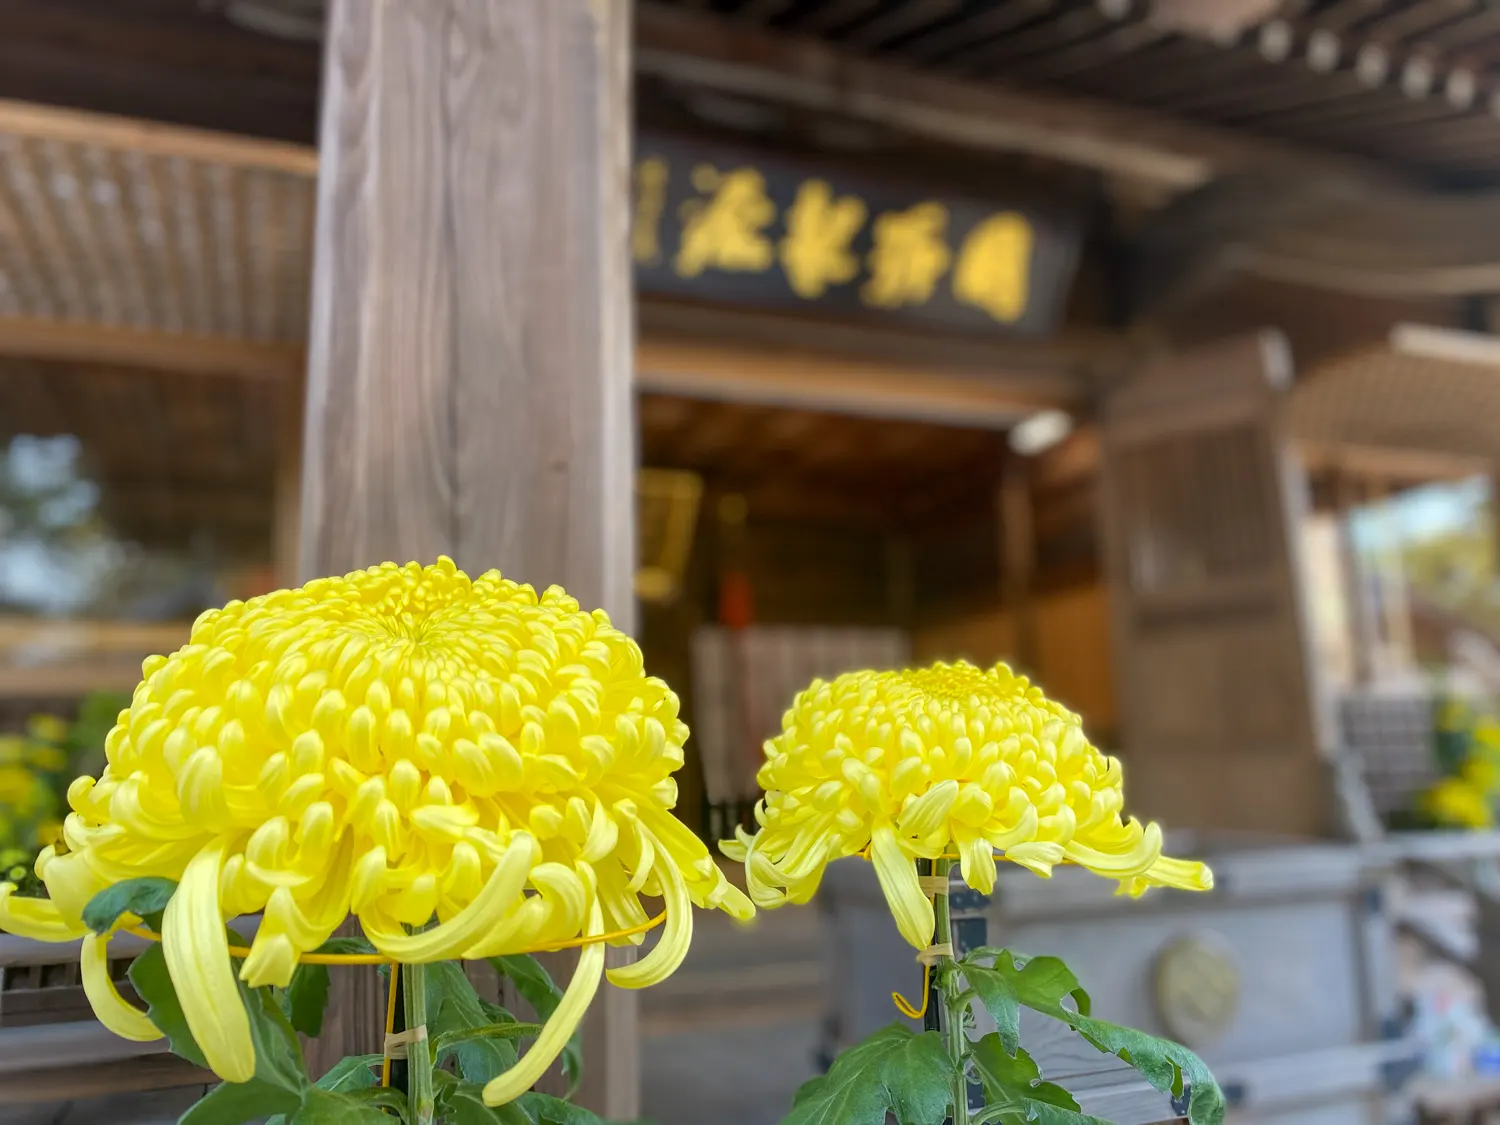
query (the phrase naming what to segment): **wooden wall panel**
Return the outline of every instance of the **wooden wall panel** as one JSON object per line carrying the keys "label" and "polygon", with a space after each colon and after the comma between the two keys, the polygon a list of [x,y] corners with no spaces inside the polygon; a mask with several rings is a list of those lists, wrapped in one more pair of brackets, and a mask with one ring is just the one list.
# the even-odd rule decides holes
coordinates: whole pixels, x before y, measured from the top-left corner
{"label": "wooden wall panel", "polygon": [[[1047,693],[1079,713],[1092,737],[1107,746],[1117,723],[1114,680],[1110,644],[1107,596],[1102,585],[1091,584],[1053,592],[1037,598],[1034,608],[1037,652],[1034,676]],[[962,657],[982,665],[1015,658],[1017,635],[1011,615],[1001,609],[917,629],[913,641],[914,658],[919,662]]]}

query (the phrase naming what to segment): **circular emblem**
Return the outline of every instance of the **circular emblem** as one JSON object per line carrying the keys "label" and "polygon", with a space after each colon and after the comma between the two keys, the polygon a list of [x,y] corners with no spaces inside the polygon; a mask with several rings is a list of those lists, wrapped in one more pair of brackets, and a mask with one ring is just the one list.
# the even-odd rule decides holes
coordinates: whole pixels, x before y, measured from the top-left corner
{"label": "circular emblem", "polygon": [[1155,968],[1155,988],[1158,1012],[1169,1033],[1187,1046],[1195,1048],[1212,1042],[1228,1028],[1237,1013],[1240,994],[1240,973],[1233,951],[1228,942],[1216,934],[1203,933],[1183,937],[1169,944],[1158,956]]}

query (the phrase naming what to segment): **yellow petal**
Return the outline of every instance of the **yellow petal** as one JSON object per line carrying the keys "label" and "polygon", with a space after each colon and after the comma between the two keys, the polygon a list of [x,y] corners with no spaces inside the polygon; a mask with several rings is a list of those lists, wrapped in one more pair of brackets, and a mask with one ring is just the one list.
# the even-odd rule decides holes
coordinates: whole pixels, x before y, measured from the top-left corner
{"label": "yellow petal", "polygon": [[959,794],[959,785],[956,780],[950,779],[933,786],[925,793],[910,802],[900,815],[897,822],[902,834],[918,838],[927,838],[944,828],[948,816]]}
{"label": "yellow petal", "polygon": [[920,951],[931,945],[935,921],[932,903],[922,893],[913,858],[903,850],[893,829],[887,824],[875,829],[872,838],[871,856],[884,894],[903,938]]}
{"label": "yellow petal", "polygon": [[635,963],[610,970],[608,976],[611,983],[621,988],[642,988],[660,982],[677,969],[687,954],[692,934],[692,906],[682,871],[665,851],[659,853],[655,869],[663,882],[666,917],[659,943],[644,957]]}
{"label": "yellow petal", "polygon": [[14,883],[0,883],[0,929],[20,937],[47,942],[67,942],[87,933],[87,929],[80,921],[76,923],[65,920],[54,903],[48,899],[16,897]]}
{"label": "yellow petal", "polygon": [[[495,1106],[508,1102],[527,1092],[559,1056],[581,1021],[599,986],[605,959],[605,943],[595,942],[584,946],[572,978],[558,1006],[530,1049],[514,1067],[489,1082],[484,1088],[483,1099],[486,1105]],[[587,937],[603,934],[602,911],[596,900],[590,913]]]}
{"label": "yellow petal", "polygon": [[367,935],[381,953],[406,963],[422,963],[458,959],[468,949],[484,939],[487,932],[501,924],[522,892],[537,850],[534,838],[525,833],[516,833],[481,893],[463,910],[449,920],[423,932],[407,935],[393,928],[367,929]]}
{"label": "yellow petal", "polygon": [[144,1012],[127,1003],[119,994],[109,974],[107,949],[109,938],[104,935],[89,935],[83,939],[80,958],[83,989],[97,1018],[106,1028],[119,1037],[134,1041],[147,1042],[162,1038],[162,1034]]}
{"label": "yellow petal", "polygon": [[187,866],[181,881],[163,914],[162,943],[167,966],[189,1027],[214,1073],[227,1082],[247,1082],[255,1073],[255,1054],[248,1015],[245,1011],[229,955],[225,924],[219,905],[218,890],[225,845],[220,841],[202,849]]}
{"label": "yellow petal", "polygon": [[1191,891],[1210,891],[1214,885],[1212,871],[1201,862],[1160,857],[1145,874],[1146,880],[1153,885],[1164,886]]}
{"label": "yellow petal", "polygon": [[996,875],[996,868],[993,849],[988,840],[981,837],[960,840],[961,869],[964,882],[971,888],[981,894],[988,895],[993,892]]}

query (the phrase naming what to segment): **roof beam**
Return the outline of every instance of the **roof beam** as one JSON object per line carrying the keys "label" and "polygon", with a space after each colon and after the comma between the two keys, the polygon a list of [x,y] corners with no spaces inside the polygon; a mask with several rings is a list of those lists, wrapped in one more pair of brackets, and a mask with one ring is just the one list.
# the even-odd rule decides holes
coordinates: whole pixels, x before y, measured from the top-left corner
{"label": "roof beam", "polygon": [[301,378],[305,352],[300,345],[256,342],[219,337],[201,336],[41,318],[0,316],[0,357],[106,364],[148,368],[192,375],[231,376],[277,380]]}
{"label": "roof beam", "polygon": [[1246,167],[1293,169],[1327,178],[1395,181],[1398,175],[1380,165],[1355,158],[1329,156],[1220,129],[1202,127],[1108,103],[950,80],[846,52],[813,40],[782,36],[709,14],[670,7],[655,0],[640,0],[637,6],[636,72],[733,94],[837,114],[966,147],[1038,154],[1152,185],[1180,190],[1197,187],[1225,172]]}

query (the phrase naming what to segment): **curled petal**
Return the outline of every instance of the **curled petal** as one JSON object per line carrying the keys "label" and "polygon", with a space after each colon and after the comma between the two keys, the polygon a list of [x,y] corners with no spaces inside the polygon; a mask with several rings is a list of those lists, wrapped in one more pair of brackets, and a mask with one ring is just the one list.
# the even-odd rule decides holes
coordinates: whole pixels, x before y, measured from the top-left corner
{"label": "curled petal", "polygon": [[1064,847],[1068,859],[1098,874],[1120,878],[1127,878],[1146,873],[1161,858],[1162,838],[1160,827],[1153,823],[1143,831],[1138,831],[1122,842],[1125,846],[1117,850],[1106,851],[1090,847],[1075,839]]}
{"label": "curled petal", "polygon": [[981,894],[988,895],[993,892],[996,875],[996,868],[993,849],[988,840],[981,837],[962,839],[959,843],[962,876],[965,884]]}
{"label": "curled petal", "polygon": [[913,859],[901,846],[893,829],[888,825],[881,825],[872,834],[871,856],[884,894],[900,932],[907,942],[919,950],[924,950],[931,944],[935,923],[933,907],[921,890]]}
{"label": "curled petal", "polygon": [[[489,1082],[484,1088],[483,1099],[486,1105],[497,1106],[513,1100],[529,1090],[559,1056],[577,1028],[600,983],[605,959],[605,943],[594,942],[583,947],[575,972],[556,1009],[529,1050],[514,1067]],[[603,933],[602,911],[596,900],[590,912],[586,936],[597,936]]]}
{"label": "curled petal", "polygon": [[64,918],[55,903],[47,899],[18,897],[14,895],[16,888],[15,883],[0,883],[0,929],[17,936],[44,942],[65,942],[75,939],[88,932],[80,920],[75,923]]}
{"label": "curled petal", "polygon": [[925,793],[911,801],[900,815],[897,822],[902,834],[917,838],[926,838],[944,829],[947,818],[959,794],[959,783],[955,780],[949,779],[932,787]]}
{"label": "curled petal", "polygon": [[1005,850],[1004,858],[1025,867],[1041,877],[1050,877],[1052,868],[1063,861],[1065,855],[1063,846],[1056,843],[1040,841],[1035,841],[1011,846]]}
{"label": "curled petal", "polygon": [[688,952],[692,931],[691,903],[683,874],[674,862],[666,859],[655,868],[662,879],[666,918],[658,944],[638,962],[610,970],[608,975],[611,983],[621,988],[641,988],[660,982],[679,967]]}
{"label": "curled petal", "polygon": [[109,974],[107,949],[109,940],[107,935],[88,935],[83,940],[81,952],[81,975],[84,991],[97,1018],[106,1028],[119,1037],[138,1042],[150,1042],[162,1038],[162,1033],[150,1020],[144,1012],[127,1003],[119,994]]}
{"label": "curled petal", "polygon": [[218,888],[224,853],[224,841],[218,841],[202,849],[187,866],[180,884],[165,909],[162,926],[162,944],[167,966],[187,1022],[211,1069],[226,1082],[247,1082],[255,1073],[255,1053],[249,1023],[230,959],[224,919],[219,907]]}
{"label": "curled petal", "polygon": [[1145,879],[1150,885],[1171,887],[1189,891],[1208,891],[1214,887],[1213,872],[1202,862],[1159,857],[1145,874]]}
{"label": "curled petal", "polygon": [[368,936],[381,953],[403,962],[418,963],[457,959],[503,919],[523,890],[536,850],[535,841],[528,833],[516,833],[481,893],[459,914],[431,929],[413,934],[403,934],[397,926],[366,929]]}

